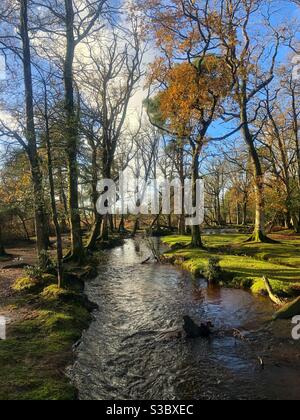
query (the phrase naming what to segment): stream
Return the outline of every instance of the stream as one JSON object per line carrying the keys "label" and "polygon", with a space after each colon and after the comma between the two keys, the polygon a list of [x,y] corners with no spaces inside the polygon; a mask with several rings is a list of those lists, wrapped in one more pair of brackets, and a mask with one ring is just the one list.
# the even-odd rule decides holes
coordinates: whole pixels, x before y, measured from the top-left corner
{"label": "stream", "polygon": [[[106,252],[98,277],[86,283],[86,295],[100,307],[94,314],[94,320],[84,333],[81,342],[76,351],[76,361],[69,374],[78,391],[80,400],[102,400],[106,399],[123,400],[153,400],[280,399],[300,399],[300,342],[291,339],[292,324],[287,321],[268,322],[275,310],[269,299],[256,297],[243,290],[208,288],[204,280],[196,280],[188,273],[170,265],[150,264],[141,264],[151,253],[142,239],[126,241],[125,245]],[[198,322],[211,320],[215,327],[215,333],[209,340],[201,339],[189,340],[179,337],[171,332],[181,328],[183,317],[186,313]],[[235,338],[233,332],[234,328],[242,332],[242,337]],[[263,369],[259,360],[263,360]]]}

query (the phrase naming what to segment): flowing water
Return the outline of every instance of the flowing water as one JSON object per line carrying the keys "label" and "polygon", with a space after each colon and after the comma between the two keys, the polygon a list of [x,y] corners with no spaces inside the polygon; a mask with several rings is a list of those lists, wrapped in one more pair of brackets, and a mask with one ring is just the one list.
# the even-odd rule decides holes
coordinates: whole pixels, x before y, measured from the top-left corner
{"label": "flowing water", "polygon": [[[291,339],[291,322],[268,322],[275,309],[268,299],[255,297],[246,291],[212,288],[207,288],[205,281],[193,279],[191,275],[170,265],[150,264],[141,264],[151,253],[141,240],[128,240],[124,246],[106,252],[99,276],[86,284],[86,293],[90,300],[98,304],[99,308],[94,314],[94,320],[88,330],[84,333],[76,354],[77,358],[70,374],[82,400],[119,399],[300,399],[300,343]],[[172,331],[181,329],[182,319],[187,313],[197,322],[210,320],[214,324],[216,333],[208,340],[201,339],[189,340],[180,337]],[[242,332],[242,338],[234,338],[234,328]],[[259,360],[263,360],[265,366],[262,368]]]}

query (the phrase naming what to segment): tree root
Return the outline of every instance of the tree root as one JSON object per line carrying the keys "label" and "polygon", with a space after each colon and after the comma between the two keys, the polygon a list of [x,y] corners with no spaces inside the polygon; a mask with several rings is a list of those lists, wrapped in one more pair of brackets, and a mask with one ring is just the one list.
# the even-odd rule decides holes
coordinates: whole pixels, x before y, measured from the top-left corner
{"label": "tree root", "polygon": [[280,242],[270,238],[261,231],[254,231],[252,235],[244,242],[249,243],[262,243],[277,244]]}
{"label": "tree root", "polygon": [[271,285],[270,282],[267,277],[263,277],[264,282],[269,296],[272,302],[279,306],[282,306],[286,303],[276,295],[274,293]]}

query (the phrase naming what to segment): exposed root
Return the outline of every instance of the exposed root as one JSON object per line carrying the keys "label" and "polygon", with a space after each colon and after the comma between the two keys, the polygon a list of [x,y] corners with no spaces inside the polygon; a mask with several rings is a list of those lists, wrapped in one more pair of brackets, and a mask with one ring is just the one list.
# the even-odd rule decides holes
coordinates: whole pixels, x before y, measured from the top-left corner
{"label": "exposed root", "polygon": [[261,231],[254,231],[252,235],[244,242],[249,243],[265,243],[274,244],[278,244],[279,242],[270,238]]}

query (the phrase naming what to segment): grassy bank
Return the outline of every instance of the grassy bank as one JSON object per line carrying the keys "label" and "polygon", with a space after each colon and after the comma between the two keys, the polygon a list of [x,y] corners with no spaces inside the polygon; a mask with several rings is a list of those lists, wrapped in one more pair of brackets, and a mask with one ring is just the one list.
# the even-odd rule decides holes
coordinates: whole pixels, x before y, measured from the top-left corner
{"label": "grassy bank", "polygon": [[300,236],[293,235],[291,232],[286,231],[272,236],[279,243],[273,244],[245,243],[247,235],[235,234],[228,234],[204,236],[205,250],[195,249],[189,249],[190,237],[186,236],[171,236],[163,238],[163,241],[171,247],[171,251],[166,254],[165,258],[174,263],[179,264],[185,269],[197,275],[203,275],[207,268],[210,257],[216,257],[220,259],[220,264],[222,271],[222,284],[229,287],[242,287],[251,289],[253,293],[264,293],[266,292],[263,280],[263,276],[269,277],[275,292],[280,296],[291,297],[300,294]]}
{"label": "grassy bank", "polygon": [[80,339],[83,330],[88,327],[91,317],[90,312],[92,307],[83,294],[83,284],[76,275],[71,273],[64,289],[57,289],[55,276],[46,275],[36,280],[26,277],[17,280],[11,286],[11,294],[6,300],[1,312],[13,319],[7,329],[7,340],[0,342],[0,363],[1,367],[0,384],[0,400],[71,400],[76,398],[76,391],[65,376],[65,367],[73,361],[72,347],[76,341]]}

